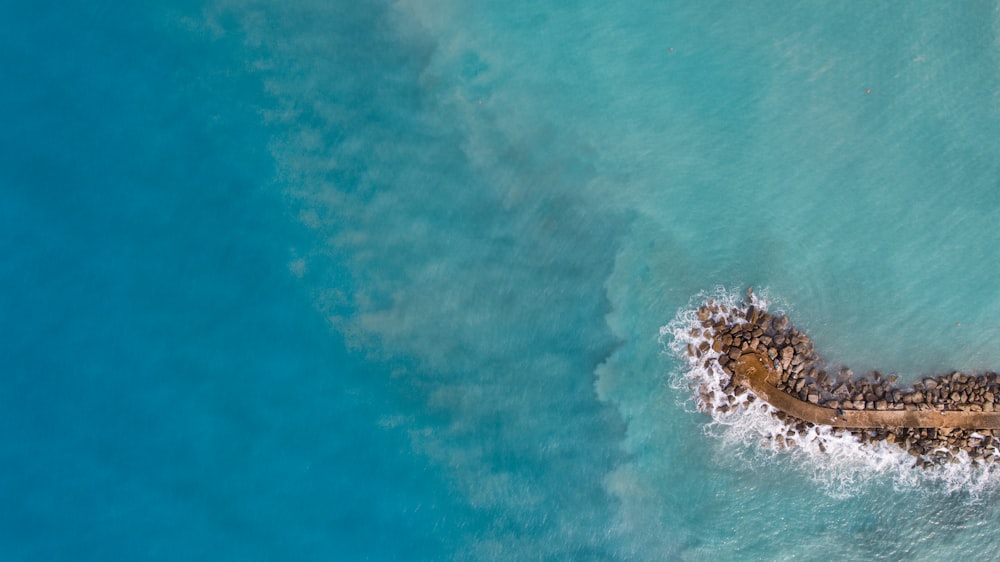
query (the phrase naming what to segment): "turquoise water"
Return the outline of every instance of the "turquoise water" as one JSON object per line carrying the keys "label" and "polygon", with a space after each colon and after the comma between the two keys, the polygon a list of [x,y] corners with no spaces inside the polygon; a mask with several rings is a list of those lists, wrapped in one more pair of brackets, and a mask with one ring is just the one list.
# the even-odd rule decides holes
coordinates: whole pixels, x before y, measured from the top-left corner
{"label": "turquoise water", "polygon": [[923,372],[1000,367],[1000,267],[994,255],[1000,221],[1000,14],[993,5],[778,3],[750,8],[726,2],[383,2],[211,0],[204,2],[2,4],[0,59],[11,84],[0,93],[0,212],[3,405],[0,551],[5,559],[646,559],[650,560],[988,558],[997,546],[996,484],[990,476],[966,479],[976,492],[872,462],[841,466],[809,452],[771,454],[740,426],[720,431],[684,404],[690,393],[676,382],[690,369],[659,333],[720,286],[735,294],[752,284],[813,337],[821,354],[861,371],[875,367],[913,379]]}

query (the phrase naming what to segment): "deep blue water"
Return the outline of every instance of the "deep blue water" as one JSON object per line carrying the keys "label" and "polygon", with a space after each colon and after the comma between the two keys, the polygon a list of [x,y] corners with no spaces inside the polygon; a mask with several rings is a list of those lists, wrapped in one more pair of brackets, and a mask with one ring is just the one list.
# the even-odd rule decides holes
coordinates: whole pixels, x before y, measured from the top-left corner
{"label": "deep blue water", "polygon": [[255,115],[262,90],[232,58],[233,43],[178,38],[163,9],[106,2],[3,7],[3,66],[7,84],[0,97],[4,126],[0,136],[0,240],[3,248],[0,365],[3,374],[0,500],[0,557],[7,559],[179,560],[330,559],[437,557],[441,551],[433,530],[446,525],[447,495],[437,473],[412,451],[404,433],[378,427],[378,420],[409,400],[389,387],[387,369],[350,355],[288,267],[290,248],[312,244],[278,193],[267,188],[275,173],[267,153],[268,131]]}
{"label": "deep blue water", "polygon": [[669,385],[686,367],[659,342],[659,330],[708,291],[756,286],[812,335],[821,353],[861,370],[875,367],[910,377],[929,371],[1000,366],[1000,295],[995,288],[1000,217],[999,14],[994,6],[778,4],[746,7],[724,2],[495,2],[269,1],[0,3],[0,250],[0,421],[4,470],[0,479],[0,558],[17,560],[554,559],[935,559],[979,557],[996,549],[996,481],[970,494],[872,463],[847,468],[822,457],[761,453],[754,444],[707,434],[705,417],[683,409],[687,392]]}

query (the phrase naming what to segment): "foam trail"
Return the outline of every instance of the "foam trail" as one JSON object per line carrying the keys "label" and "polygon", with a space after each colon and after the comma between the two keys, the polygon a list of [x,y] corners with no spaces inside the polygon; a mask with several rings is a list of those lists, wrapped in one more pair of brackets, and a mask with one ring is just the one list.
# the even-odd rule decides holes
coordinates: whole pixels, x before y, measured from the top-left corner
{"label": "foam trail", "polygon": [[[964,451],[957,454],[951,463],[915,469],[914,457],[898,445],[879,440],[862,440],[852,433],[827,426],[816,426],[792,420],[782,421],[780,411],[757,399],[752,392],[739,389],[734,393],[725,389],[730,377],[717,362],[720,354],[709,347],[711,332],[703,329],[698,317],[698,309],[704,302],[714,302],[721,307],[709,317],[712,321],[723,320],[731,325],[747,322],[741,314],[733,314],[752,305],[765,312],[773,304],[765,291],[751,294],[745,300],[739,293],[720,287],[694,296],[688,307],[679,311],[674,319],[660,329],[660,340],[666,351],[676,357],[683,369],[671,374],[670,383],[673,388],[689,392],[681,405],[688,411],[710,415],[705,434],[720,440],[726,452],[748,461],[761,461],[780,453],[793,456],[821,488],[834,497],[854,496],[865,484],[888,477],[900,489],[928,485],[947,493],[964,492],[977,495],[1000,488],[1000,469],[995,465],[972,459]],[[700,354],[690,355],[687,350],[700,348]]]}

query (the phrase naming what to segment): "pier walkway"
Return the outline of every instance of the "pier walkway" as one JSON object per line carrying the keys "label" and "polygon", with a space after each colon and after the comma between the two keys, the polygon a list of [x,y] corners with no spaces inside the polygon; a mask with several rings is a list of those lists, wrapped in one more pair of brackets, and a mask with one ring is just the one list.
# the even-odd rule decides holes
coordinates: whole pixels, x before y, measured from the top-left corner
{"label": "pier walkway", "polygon": [[944,428],[980,430],[991,429],[1000,429],[1000,412],[971,412],[952,410],[925,409],[921,410],[853,410],[845,409],[840,411],[803,401],[777,388],[774,383],[778,381],[778,375],[763,355],[753,352],[740,355],[736,367],[737,384],[745,386],[762,400],[788,415],[815,424],[844,428]]}

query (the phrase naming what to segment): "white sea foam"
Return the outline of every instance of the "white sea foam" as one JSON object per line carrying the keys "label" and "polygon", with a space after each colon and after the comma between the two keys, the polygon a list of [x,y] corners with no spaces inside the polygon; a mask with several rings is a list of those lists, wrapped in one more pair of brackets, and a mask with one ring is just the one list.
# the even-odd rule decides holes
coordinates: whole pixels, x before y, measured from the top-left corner
{"label": "white sea foam", "polygon": [[972,459],[963,451],[952,462],[922,468],[915,466],[915,459],[900,446],[883,440],[863,441],[851,433],[826,426],[799,427],[775,417],[777,410],[746,391],[737,397],[724,389],[730,379],[717,360],[721,354],[709,348],[698,357],[687,352],[710,340],[698,318],[698,308],[709,300],[721,306],[710,318],[738,324],[746,321],[732,313],[732,309],[745,310],[749,304],[767,312],[773,305],[766,291],[758,291],[745,299],[739,293],[719,287],[694,296],[688,307],[679,311],[674,319],[660,329],[660,340],[666,351],[675,356],[683,368],[671,374],[670,385],[688,397],[680,404],[691,413],[699,412],[710,417],[704,428],[707,435],[719,441],[725,453],[750,466],[773,460],[782,455],[794,460],[820,487],[833,497],[848,497],[856,494],[868,483],[889,478],[898,489],[928,487],[950,494],[967,492],[972,498],[1000,488],[1000,467]]}

